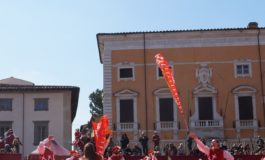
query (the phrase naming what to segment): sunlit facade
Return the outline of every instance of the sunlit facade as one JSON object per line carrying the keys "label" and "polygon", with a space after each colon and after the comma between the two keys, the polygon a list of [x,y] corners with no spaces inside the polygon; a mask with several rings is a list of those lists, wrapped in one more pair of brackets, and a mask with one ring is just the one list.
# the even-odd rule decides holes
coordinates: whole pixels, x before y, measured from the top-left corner
{"label": "sunlit facade", "polygon": [[146,131],[150,139],[154,130],[158,131],[163,143],[172,142],[185,142],[188,129],[185,127],[183,118],[179,113],[161,72],[155,62],[154,56],[158,53],[162,53],[168,61],[172,70],[176,83],[185,114],[184,117],[188,123],[190,131],[195,131],[199,137],[216,137],[231,142],[237,140],[249,142],[258,135],[265,135],[265,96],[264,98],[265,86],[264,78],[265,70],[265,28],[260,28],[253,22],[246,28],[224,29],[194,30],[155,32],[111,33],[99,33],[97,37],[99,50],[100,60],[103,65],[104,83],[104,114],[107,114],[110,120],[110,126],[114,131],[113,137],[118,142],[122,133],[126,132],[129,136],[131,142],[137,142],[140,135],[140,131]]}
{"label": "sunlit facade", "polygon": [[69,86],[58,86],[36,85],[33,83],[12,77],[0,80],[0,136],[3,137],[5,132],[9,129],[13,129],[14,134],[18,137],[23,144],[20,148],[20,152],[23,157],[28,155],[38,147],[39,142],[51,135],[55,137],[56,141],[67,149],[71,150],[72,136],[71,137],[72,129],[72,122],[75,117],[78,103],[79,91],[79,87]]}

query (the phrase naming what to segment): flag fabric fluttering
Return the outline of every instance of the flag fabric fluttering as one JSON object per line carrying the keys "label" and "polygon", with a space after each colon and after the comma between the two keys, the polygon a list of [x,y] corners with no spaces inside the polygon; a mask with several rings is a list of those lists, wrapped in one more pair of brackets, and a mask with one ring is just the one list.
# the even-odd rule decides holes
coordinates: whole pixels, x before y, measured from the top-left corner
{"label": "flag fabric fluttering", "polygon": [[163,74],[163,76],[171,93],[173,98],[176,103],[180,113],[183,117],[183,118],[185,125],[186,128],[189,129],[187,122],[185,118],[183,109],[179,96],[178,91],[176,86],[175,81],[173,77],[171,68],[169,67],[168,63],[162,55],[162,54],[159,53],[155,55],[156,64],[159,66]]}
{"label": "flag fabric fluttering", "polygon": [[108,117],[105,115],[103,115],[100,119],[100,121],[98,122],[92,122],[92,125],[94,134],[94,138],[96,147],[96,152],[101,155],[103,155],[106,148],[109,142],[110,134],[113,132],[108,128],[109,122]]}

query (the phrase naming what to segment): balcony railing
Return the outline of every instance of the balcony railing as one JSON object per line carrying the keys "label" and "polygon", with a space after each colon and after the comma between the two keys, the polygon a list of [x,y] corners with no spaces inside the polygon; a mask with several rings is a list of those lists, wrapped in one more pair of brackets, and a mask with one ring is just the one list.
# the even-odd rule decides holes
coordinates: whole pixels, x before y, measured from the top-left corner
{"label": "balcony railing", "polygon": [[132,123],[117,123],[117,130],[122,130],[126,131],[137,130],[138,128],[138,124],[134,122],[130,122]]}
{"label": "balcony railing", "polygon": [[165,122],[161,121],[156,123],[156,128],[159,130],[166,130],[173,129],[177,129],[177,124],[176,126],[177,123],[173,121]]}
{"label": "balcony railing", "polygon": [[236,120],[236,128],[251,128],[258,127],[258,125],[257,120]]}
{"label": "balcony railing", "polygon": [[190,124],[191,127],[194,128],[199,128],[214,127],[223,127],[223,120],[194,120],[196,121],[191,121]]}

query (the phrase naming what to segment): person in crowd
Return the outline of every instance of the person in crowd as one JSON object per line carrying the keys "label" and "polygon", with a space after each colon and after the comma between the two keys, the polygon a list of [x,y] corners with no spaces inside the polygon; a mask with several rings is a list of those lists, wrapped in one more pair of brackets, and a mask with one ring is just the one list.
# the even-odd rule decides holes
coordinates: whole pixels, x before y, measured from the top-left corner
{"label": "person in crowd", "polygon": [[12,129],[9,129],[8,131],[4,133],[5,135],[5,147],[7,152],[11,152],[11,150],[13,147],[13,142],[15,138],[14,134]]}
{"label": "person in crowd", "polygon": [[89,143],[86,143],[84,147],[83,156],[78,159],[80,160],[104,160],[103,156],[96,153],[96,148],[93,143],[87,142]]}
{"label": "person in crowd", "polygon": [[249,144],[245,144],[244,149],[243,147],[244,151],[244,155],[250,155],[251,153],[251,149]]}
{"label": "person in crowd", "polygon": [[0,137],[0,153],[3,153],[5,150],[5,143],[3,137]]}
{"label": "person in crowd", "polygon": [[188,135],[187,144],[187,145],[189,153],[192,151],[192,145],[193,141],[191,137],[189,136]]}
{"label": "person in crowd", "polygon": [[142,151],[140,147],[136,144],[135,144],[133,149],[132,150],[132,154],[135,156],[141,156],[142,155]]}
{"label": "person in crowd", "polygon": [[20,145],[23,145],[20,140],[19,137],[15,137],[15,139],[13,141],[13,146],[14,148],[16,153],[20,153]]}
{"label": "person in crowd", "polygon": [[142,147],[142,153],[145,155],[147,155],[148,151],[148,140],[149,140],[147,136],[146,137],[145,132],[141,132],[141,137],[140,135],[139,141]]}
{"label": "person in crowd", "polygon": [[221,144],[221,149],[226,150],[228,150],[228,148],[225,141]]}
{"label": "person in crowd", "polygon": [[114,146],[112,149],[112,155],[107,159],[110,160],[125,160],[125,159],[122,154],[121,152],[121,148],[118,146]]}
{"label": "person in crowd", "polygon": [[196,157],[200,159],[205,159],[205,154],[200,151],[197,146],[198,145],[194,145],[192,149],[193,150],[191,150],[189,155],[192,156]]}
{"label": "person in crowd", "polygon": [[233,155],[237,155],[238,149],[238,147],[236,143],[234,143],[230,149],[230,153]]}
{"label": "person in crowd", "polygon": [[167,156],[168,156],[170,151],[168,150],[170,150],[169,147],[170,149],[169,144],[166,144],[163,149],[163,151],[166,157]]}
{"label": "person in crowd", "polygon": [[155,146],[154,151],[155,156],[161,156],[160,147],[159,146]]}
{"label": "person in crowd", "polygon": [[211,146],[210,148],[202,143],[202,141],[198,139],[197,135],[191,131],[190,136],[196,143],[199,150],[205,154],[206,154],[209,160],[234,160],[234,157],[227,151],[223,150],[219,148],[219,144],[218,140],[214,139],[211,142]]}
{"label": "person in crowd", "polygon": [[169,146],[169,155],[172,156],[176,156],[177,154],[177,150],[176,146],[172,143],[170,143]]}
{"label": "person in crowd", "polygon": [[115,144],[114,143],[112,137],[110,137],[109,142],[105,150],[104,156],[107,157],[111,156],[112,152],[112,148],[113,148]]}
{"label": "person in crowd", "polygon": [[150,149],[148,152],[148,154],[142,159],[140,160],[157,160],[157,159],[154,153],[154,150]]}
{"label": "person in crowd", "polygon": [[243,155],[244,154],[244,150],[243,145],[241,142],[238,146],[238,154],[236,155]]}
{"label": "person in crowd", "polygon": [[82,133],[78,130],[80,129],[76,129],[74,134],[75,138],[75,139],[73,143],[73,144],[76,148],[78,145],[79,140],[80,142],[81,134]]}
{"label": "person in crowd", "polygon": [[154,148],[156,148],[158,146],[159,148],[160,138],[157,131],[154,131],[154,133],[152,137],[152,140],[154,144]]}
{"label": "person in crowd", "polygon": [[71,157],[70,157],[65,160],[79,160],[80,156],[79,152],[78,152],[74,150],[72,151],[70,151],[70,153]]}
{"label": "person in crowd", "polygon": [[129,139],[126,133],[123,133],[121,137],[120,144],[121,142],[121,149],[123,153],[124,153],[124,152],[126,148],[129,143]]}
{"label": "person in crowd", "polygon": [[131,156],[132,154],[132,149],[131,149],[129,144],[128,144],[124,151],[124,155],[127,156]]}
{"label": "person in crowd", "polygon": [[257,148],[258,149],[254,152],[257,153],[264,149],[264,140],[260,137],[262,136],[258,136],[258,138],[256,142]]}
{"label": "person in crowd", "polygon": [[177,155],[180,156],[184,156],[185,155],[185,151],[183,143],[180,143],[177,148]]}
{"label": "person in crowd", "polygon": [[84,147],[87,143],[91,142],[89,143],[93,143],[90,137],[91,136],[86,133],[88,132],[81,132],[81,136],[79,142],[78,140],[78,144],[77,144],[81,151],[84,151]]}

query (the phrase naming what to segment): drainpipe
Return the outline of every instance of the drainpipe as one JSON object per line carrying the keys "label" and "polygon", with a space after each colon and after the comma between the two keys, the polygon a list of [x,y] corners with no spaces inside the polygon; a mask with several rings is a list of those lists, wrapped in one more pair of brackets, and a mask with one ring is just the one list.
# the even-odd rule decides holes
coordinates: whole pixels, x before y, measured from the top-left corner
{"label": "drainpipe", "polygon": [[[264,116],[262,116],[265,117],[265,108],[264,93],[263,79],[262,64],[261,50],[260,45],[260,28],[258,28],[257,41],[258,39],[258,49],[259,63],[260,79],[261,92],[262,96],[261,95],[262,99],[263,112]],[[265,118],[264,118],[264,122],[265,122]]]}
{"label": "drainpipe", "polygon": [[23,143],[22,152],[22,156],[26,155],[25,154],[25,150],[24,152],[25,148],[25,136],[24,132],[25,124],[24,126],[25,122],[25,94],[26,93],[22,92],[22,99],[23,97],[22,107],[23,111],[21,112],[23,112],[22,117],[22,140],[23,138],[22,145]]}
{"label": "drainpipe", "polygon": [[146,135],[147,135],[148,131],[147,133],[148,129],[148,114],[147,109],[148,105],[147,98],[147,80],[146,65],[146,39],[145,35],[146,37],[145,33],[143,33],[143,37],[144,53],[144,78],[145,94],[145,119]]}

